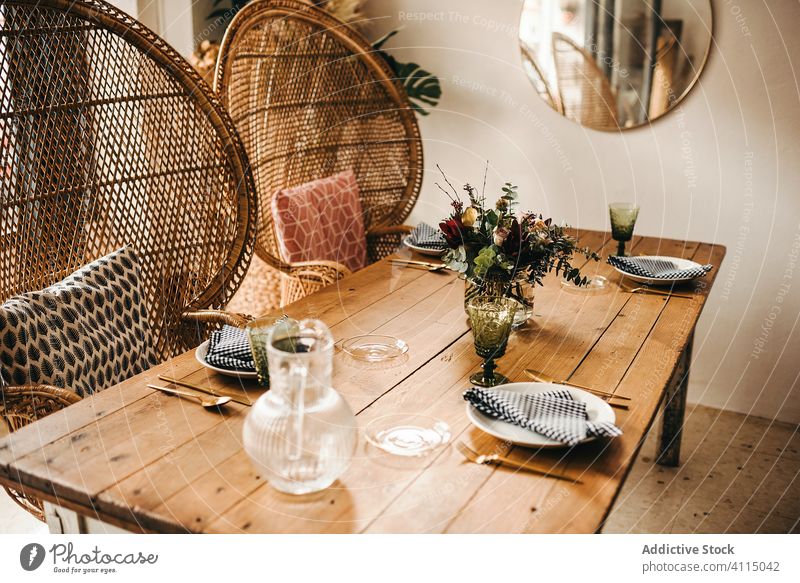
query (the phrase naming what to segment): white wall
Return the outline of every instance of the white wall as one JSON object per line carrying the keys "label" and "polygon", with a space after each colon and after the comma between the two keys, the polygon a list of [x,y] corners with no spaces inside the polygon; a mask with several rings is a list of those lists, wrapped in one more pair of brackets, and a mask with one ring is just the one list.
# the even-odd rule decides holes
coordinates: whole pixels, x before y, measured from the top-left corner
{"label": "white wall", "polygon": [[729,249],[697,331],[689,399],[713,406],[800,423],[797,380],[800,369],[800,262],[800,94],[794,66],[800,64],[800,3],[794,0],[714,0],[716,44],[700,82],[679,108],[650,127],[613,135],[585,129],[557,115],[538,99],[523,72],[517,45],[517,23],[522,0],[370,0],[366,10],[376,19],[368,33],[372,38],[400,24],[406,27],[388,46],[401,59],[413,60],[441,76],[444,96],[438,108],[420,123],[425,144],[426,176],[420,201],[410,220],[435,221],[447,213],[446,201],[434,186],[437,162],[458,182],[480,180],[484,160],[491,160],[490,179],[495,188],[508,179],[519,184],[524,205],[586,228],[607,228],[607,203],[612,200],[635,200],[643,207],[636,230],[639,234],[719,242]]}
{"label": "white wall", "polygon": [[[107,0],[112,4],[138,20],[168,41],[179,53],[188,58],[196,46],[192,6],[197,0]],[[197,32],[202,33],[202,27]]]}

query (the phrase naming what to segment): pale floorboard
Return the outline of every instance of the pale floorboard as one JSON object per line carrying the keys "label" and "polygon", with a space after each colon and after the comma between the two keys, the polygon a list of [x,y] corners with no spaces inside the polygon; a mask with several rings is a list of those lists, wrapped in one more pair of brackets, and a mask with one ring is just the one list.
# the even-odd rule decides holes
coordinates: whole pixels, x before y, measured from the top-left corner
{"label": "pale floorboard", "polygon": [[656,430],[651,431],[606,523],[603,533],[793,533],[799,531],[800,507],[800,436],[798,426],[690,404],[687,410],[687,419],[682,446],[681,467],[665,468],[654,463]]}
{"label": "pale floorboard", "polygon": [[[0,486],[0,533],[7,534],[43,534],[48,532],[46,525],[35,518],[16,504]],[[0,421],[0,437],[7,435],[7,429],[4,424]]]}

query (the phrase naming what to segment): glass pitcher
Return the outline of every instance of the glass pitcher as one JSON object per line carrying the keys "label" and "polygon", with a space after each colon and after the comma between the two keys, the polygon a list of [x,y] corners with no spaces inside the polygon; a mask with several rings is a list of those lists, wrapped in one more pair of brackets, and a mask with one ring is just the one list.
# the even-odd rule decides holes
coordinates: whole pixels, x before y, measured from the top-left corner
{"label": "glass pitcher", "polygon": [[319,320],[305,320],[298,322],[289,320],[276,325],[270,333],[267,344],[270,390],[258,399],[245,420],[243,436],[245,451],[275,489],[285,493],[304,494],[327,488],[345,471],[352,457],[357,441],[356,421],[350,407],[331,386],[333,347],[333,339],[327,326]]}

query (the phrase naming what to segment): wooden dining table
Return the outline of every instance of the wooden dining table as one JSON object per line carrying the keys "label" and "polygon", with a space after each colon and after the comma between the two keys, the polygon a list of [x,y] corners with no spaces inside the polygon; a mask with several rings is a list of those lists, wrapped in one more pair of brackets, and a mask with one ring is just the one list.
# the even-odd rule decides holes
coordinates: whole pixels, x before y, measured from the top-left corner
{"label": "wooden dining table", "polygon": [[[361,362],[342,352],[335,352],[333,385],[356,413],[360,438],[351,465],[331,487],[317,494],[293,496],[274,491],[248,458],[242,446],[242,426],[250,406],[233,402],[219,409],[205,410],[196,403],[147,388],[162,374],[253,400],[262,393],[255,381],[224,377],[199,365],[193,350],[17,431],[0,441],[0,483],[44,500],[52,532],[101,532],[105,531],[243,533],[590,533],[600,531],[661,405],[664,409],[657,454],[660,463],[678,465],[693,333],[726,250],[720,245],[636,236],[629,246],[632,254],[680,256],[716,266],[709,275],[673,290],[682,297],[622,290],[621,277],[604,259],[617,248],[607,232],[577,231],[578,241],[603,255],[602,262],[580,262],[586,275],[601,275],[609,280],[605,290],[589,293],[568,288],[552,273],[536,291],[533,316],[525,326],[513,332],[505,355],[497,361],[499,370],[515,382],[530,381],[524,369],[536,369],[554,377],[624,397],[628,409],[614,408],[622,436],[566,448],[533,450],[497,440],[470,424],[462,394],[469,386],[469,376],[481,368],[463,306],[464,282],[451,272],[434,272],[380,261],[284,308],[294,318],[318,318],[327,324],[337,340],[371,332],[402,338],[410,347],[406,355],[384,363]],[[451,443],[423,457],[397,457],[366,443],[363,428],[372,420],[394,413],[422,414],[443,420],[451,427]],[[495,453],[579,481],[575,482],[499,465],[479,465],[466,460],[452,443],[463,441],[479,452]]]}

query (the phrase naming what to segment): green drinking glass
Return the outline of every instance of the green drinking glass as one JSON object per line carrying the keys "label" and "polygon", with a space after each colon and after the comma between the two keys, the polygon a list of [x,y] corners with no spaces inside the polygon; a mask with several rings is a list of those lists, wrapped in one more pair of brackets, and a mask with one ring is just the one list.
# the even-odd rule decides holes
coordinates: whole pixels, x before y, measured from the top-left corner
{"label": "green drinking glass", "polygon": [[625,243],[632,239],[635,224],[640,210],[638,206],[632,203],[610,203],[609,207],[611,226],[613,239],[618,242],[618,247],[617,256],[625,256]]}
{"label": "green drinking glass", "polygon": [[274,326],[280,322],[295,322],[284,315],[282,316],[267,316],[255,319],[246,325],[246,330],[258,378],[259,385],[263,387],[269,387],[269,375],[267,351],[269,335]]}
{"label": "green drinking glass", "polygon": [[496,372],[495,359],[504,355],[518,305],[515,300],[503,297],[476,296],[469,301],[467,305],[476,351],[479,356],[485,359],[482,372],[473,374],[469,379],[473,384],[483,387],[491,387],[509,382],[505,376]]}

